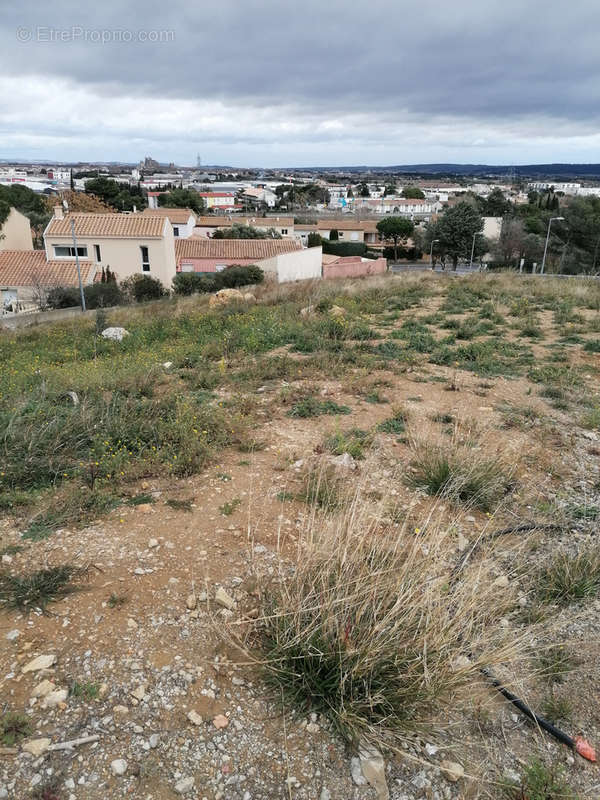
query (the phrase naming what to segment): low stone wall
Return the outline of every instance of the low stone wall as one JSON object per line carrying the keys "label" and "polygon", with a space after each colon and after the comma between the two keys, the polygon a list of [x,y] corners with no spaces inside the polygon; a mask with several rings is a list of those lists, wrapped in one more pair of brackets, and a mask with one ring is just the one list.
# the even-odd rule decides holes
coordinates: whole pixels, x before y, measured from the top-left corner
{"label": "low stone wall", "polygon": [[[0,330],[5,330],[12,331],[31,326],[34,326],[46,323],[52,323],[79,317],[94,317],[96,313],[95,309],[90,311],[82,312],[80,307],[68,308],[39,312],[0,316]],[[105,311],[109,313],[115,308],[106,308]]]}

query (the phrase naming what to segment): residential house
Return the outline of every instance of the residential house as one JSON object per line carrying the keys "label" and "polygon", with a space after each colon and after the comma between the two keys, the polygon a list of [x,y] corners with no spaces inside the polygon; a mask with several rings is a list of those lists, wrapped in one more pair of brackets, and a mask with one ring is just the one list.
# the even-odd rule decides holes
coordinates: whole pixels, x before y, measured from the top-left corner
{"label": "residential house", "polygon": [[0,251],[7,250],[33,250],[33,244],[29,219],[15,208],[10,208],[9,214],[3,223],[0,224]]}
{"label": "residential house", "polygon": [[360,220],[349,217],[344,218],[323,218],[312,224],[295,224],[294,229],[294,236],[306,246],[309,233],[317,233],[324,238],[330,238],[332,230],[336,230],[338,235],[338,241],[358,243],[365,243],[373,247],[380,247],[379,235],[377,229],[377,220]]}
{"label": "residential house", "polygon": [[304,249],[300,243],[292,239],[215,239],[199,236],[175,240],[177,271],[186,272],[213,273],[223,271],[226,267],[236,265],[247,266],[253,264],[260,266],[263,270],[279,282],[321,277],[321,247]]}
{"label": "residential house", "polygon": [[234,225],[239,225],[250,226],[263,231],[273,228],[278,233],[285,238],[294,238],[294,218],[290,217],[270,216],[266,217],[252,216],[242,216],[238,217],[222,216],[204,216],[198,218],[196,222],[195,235],[206,237],[212,237],[215,231],[220,228],[229,228]]}
{"label": "residential house", "polygon": [[156,207],[145,209],[142,213],[146,215],[162,216],[167,218],[172,226],[174,238],[187,238],[193,235],[196,222],[196,216],[192,210],[187,208]]}
{"label": "residential house", "polygon": [[273,208],[277,201],[277,195],[272,191],[264,187],[246,187],[241,194],[241,199],[244,206],[248,208],[260,208],[264,207]]}
{"label": "residential house", "polygon": [[206,208],[233,210],[236,205],[236,197],[234,193],[224,192],[198,192],[203,201]]}
{"label": "residential house", "polygon": [[167,216],[143,213],[135,214],[110,213],[106,214],[78,213],[64,215],[61,207],[56,206],[54,215],[43,232],[47,261],[60,260],[75,262],[75,249],[71,228],[73,220],[79,258],[93,262],[98,270],[109,267],[119,281],[136,274],[145,274],[157,279],[168,289],[175,274],[175,256],[173,228]]}
{"label": "residential house", "polygon": [[[0,314],[13,312],[29,308],[33,310],[44,303],[48,293],[52,288],[79,285],[75,260],[56,259],[48,261],[44,250],[4,250],[0,251]],[[96,272],[96,265],[89,260],[80,259],[81,278],[84,284],[92,283]]]}

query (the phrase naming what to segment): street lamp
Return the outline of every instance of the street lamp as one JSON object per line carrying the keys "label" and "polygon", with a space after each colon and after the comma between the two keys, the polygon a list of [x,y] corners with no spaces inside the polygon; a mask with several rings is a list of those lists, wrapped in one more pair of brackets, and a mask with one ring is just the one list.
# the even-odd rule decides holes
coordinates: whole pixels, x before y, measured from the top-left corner
{"label": "street lamp", "polygon": [[433,260],[433,247],[434,243],[439,242],[439,239],[433,239],[431,243],[430,252],[430,260],[431,268],[434,269]]}
{"label": "street lamp", "polygon": [[553,221],[563,221],[565,217],[559,216],[557,217],[550,218],[548,226],[547,234],[544,251],[540,274],[544,274],[545,264],[550,233],[551,225]]}

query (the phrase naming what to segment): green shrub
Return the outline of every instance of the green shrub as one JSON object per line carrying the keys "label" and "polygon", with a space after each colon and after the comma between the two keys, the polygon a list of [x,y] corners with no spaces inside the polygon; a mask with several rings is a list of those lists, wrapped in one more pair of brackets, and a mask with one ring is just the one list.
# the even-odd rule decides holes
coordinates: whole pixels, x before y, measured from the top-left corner
{"label": "green shrub", "polygon": [[158,299],[169,293],[163,286],[160,280],[154,278],[149,275],[138,273],[124,280],[121,285],[122,289],[136,302],[143,302]]}

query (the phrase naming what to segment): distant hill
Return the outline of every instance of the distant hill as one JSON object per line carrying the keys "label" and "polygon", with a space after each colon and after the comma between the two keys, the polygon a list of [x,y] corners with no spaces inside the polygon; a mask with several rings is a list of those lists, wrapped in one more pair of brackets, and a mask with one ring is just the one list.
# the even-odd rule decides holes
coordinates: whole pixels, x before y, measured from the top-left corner
{"label": "distant hill", "polygon": [[386,174],[395,173],[408,175],[481,176],[549,177],[575,178],[579,177],[583,178],[600,177],[600,164],[571,164],[565,163],[514,165],[463,164],[449,163],[435,163],[430,164],[395,165],[387,166],[366,166],[325,167],[306,169],[306,171],[336,172]]}

